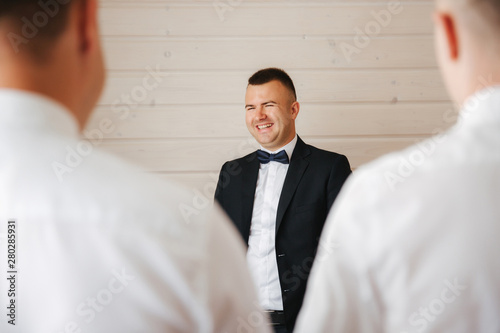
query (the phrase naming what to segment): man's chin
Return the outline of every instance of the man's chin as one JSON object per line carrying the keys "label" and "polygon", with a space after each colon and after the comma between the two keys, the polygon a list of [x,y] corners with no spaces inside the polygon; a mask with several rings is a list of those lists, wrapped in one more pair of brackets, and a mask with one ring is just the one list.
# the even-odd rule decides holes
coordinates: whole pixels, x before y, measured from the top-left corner
{"label": "man's chin", "polygon": [[261,137],[255,137],[254,135],[254,137],[259,144],[263,147],[267,149],[267,147],[271,145],[273,141],[268,139],[265,139]]}

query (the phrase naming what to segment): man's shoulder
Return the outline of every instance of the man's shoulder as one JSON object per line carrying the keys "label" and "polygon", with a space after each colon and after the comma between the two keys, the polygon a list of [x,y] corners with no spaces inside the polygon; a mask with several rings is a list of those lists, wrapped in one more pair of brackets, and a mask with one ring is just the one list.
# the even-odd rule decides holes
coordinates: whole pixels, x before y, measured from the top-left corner
{"label": "man's shoulder", "polygon": [[330,151],[324,149],[318,148],[312,145],[308,144],[304,142],[304,145],[303,150],[304,150],[309,153],[312,158],[323,162],[332,163],[340,159],[343,159],[347,161],[347,157],[344,155],[336,152]]}
{"label": "man's shoulder", "polygon": [[229,169],[236,169],[240,167],[245,166],[254,162],[257,160],[257,156],[256,151],[254,151],[242,157],[227,161],[223,164],[222,169],[222,170]]}
{"label": "man's shoulder", "polygon": [[313,154],[321,157],[328,158],[334,158],[345,157],[345,155],[335,152],[326,150],[324,149],[318,148],[314,146],[307,144],[306,143],[306,148],[307,146],[310,150],[312,155]]}
{"label": "man's shoulder", "polygon": [[446,188],[439,186],[442,175],[450,172],[454,165],[448,158],[447,146],[440,146],[437,142],[435,137],[410,146],[402,150],[387,154],[359,167],[350,178],[344,187],[344,194],[351,193],[361,201],[372,202],[375,206],[379,206],[383,203],[389,203],[393,200],[400,200],[404,197],[411,196],[414,200],[426,201],[426,197],[411,195],[423,192],[426,188],[425,183],[436,192],[446,190]]}
{"label": "man's shoulder", "polygon": [[99,223],[111,226],[110,224],[120,220],[121,225],[125,224],[136,230],[153,230],[158,227],[167,234],[178,235],[182,233],[195,233],[202,232],[204,222],[199,227],[199,232],[189,227],[195,221],[201,221],[204,214],[200,214],[206,207],[193,207],[194,194],[189,193],[182,185],[150,174],[145,170],[120,158],[96,149],[74,173],[66,176],[64,183],[59,185],[67,190],[66,193],[75,193],[72,199],[83,215],[94,210],[100,216]]}

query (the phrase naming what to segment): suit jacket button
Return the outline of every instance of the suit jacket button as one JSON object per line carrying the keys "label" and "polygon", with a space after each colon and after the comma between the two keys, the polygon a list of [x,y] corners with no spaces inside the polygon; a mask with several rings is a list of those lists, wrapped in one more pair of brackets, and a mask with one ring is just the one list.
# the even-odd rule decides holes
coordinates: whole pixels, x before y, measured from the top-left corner
{"label": "suit jacket button", "polygon": [[280,258],[285,256],[285,254],[279,254],[278,257]]}

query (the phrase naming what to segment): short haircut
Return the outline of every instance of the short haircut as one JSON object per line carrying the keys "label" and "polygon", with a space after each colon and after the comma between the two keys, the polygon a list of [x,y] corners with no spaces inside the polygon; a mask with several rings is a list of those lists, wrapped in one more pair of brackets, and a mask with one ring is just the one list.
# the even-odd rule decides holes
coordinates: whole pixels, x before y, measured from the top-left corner
{"label": "short haircut", "polygon": [[0,24],[8,27],[10,36],[9,39],[15,38],[16,41],[24,41],[18,45],[38,55],[42,54],[47,49],[46,44],[56,40],[64,31],[67,27],[69,10],[72,5],[81,0],[0,0]]}
{"label": "short haircut", "polygon": [[495,28],[500,27],[500,0],[468,0],[468,3],[473,7],[478,10],[482,17],[492,23]]}
{"label": "short haircut", "polygon": [[266,68],[259,71],[252,75],[248,81],[248,85],[262,85],[270,82],[276,80],[282,83],[293,95],[296,101],[297,97],[295,88],[292,80],[288,74],[284,70],[277,68]]}

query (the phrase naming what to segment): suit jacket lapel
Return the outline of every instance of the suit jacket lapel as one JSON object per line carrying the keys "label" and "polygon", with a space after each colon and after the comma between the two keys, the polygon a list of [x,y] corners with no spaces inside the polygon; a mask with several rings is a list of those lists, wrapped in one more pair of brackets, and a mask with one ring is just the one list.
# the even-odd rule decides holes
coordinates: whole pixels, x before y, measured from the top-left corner
{"label": "suit jacket lapel", "polygon": [[242,193],[241,191],[242,212],[241,221],[243,230],[245,231],[244,238],[247,244],[249,237],[254,203],[256,187],[257,183],[260,164],[257,158],[257,153],[255,152],[249,156],[241,166],[243,178],[242,181]]}
{"label": "suit jacket lapel", "polygon": [[288,208],[300,181],[310,162],[305,157],[309,155],[310,151],[305,143],[298,137],[297,143],[292,156],[280,198],[278,207],[276,225],[276,232],[277,232],[285,214]]}

